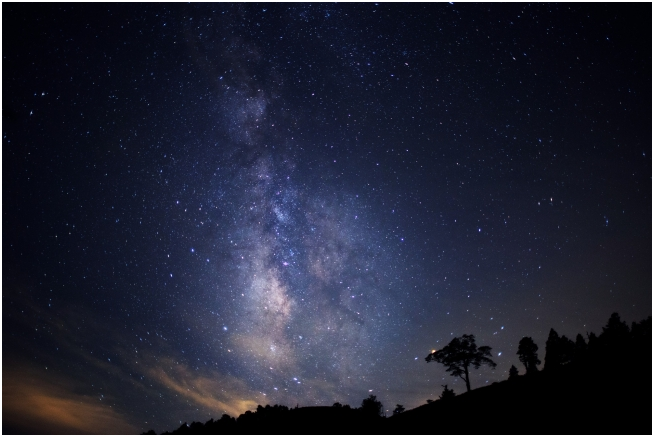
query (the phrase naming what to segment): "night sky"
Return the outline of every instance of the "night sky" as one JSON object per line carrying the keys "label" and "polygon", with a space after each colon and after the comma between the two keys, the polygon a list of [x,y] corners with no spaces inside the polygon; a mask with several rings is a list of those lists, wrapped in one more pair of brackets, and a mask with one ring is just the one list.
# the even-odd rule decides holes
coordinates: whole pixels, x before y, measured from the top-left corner
{"label": "night sky", "polygon": [[441,395],[443,383],[462,394],[465,384],[423,358],[458,335],[475,334],[478,345],[491,345],[496,367],[471,372],[472,389],[506,379],[513,363],[524,373],[516,354],[519,339],[530,335],[539,346],[542,361],[549,328],[571,337],[593,330],[597,335],[615,310],[628,323],[651,315],[651,4],[176,4],[2,4],[2,343],[3,429],[37,432],[91,432],[114,433],[174,430],[181,423],[237,415],[260,404],[299,406],[346,404],[356,407],[372,392],[390,413],[397,403],[411,409]]}

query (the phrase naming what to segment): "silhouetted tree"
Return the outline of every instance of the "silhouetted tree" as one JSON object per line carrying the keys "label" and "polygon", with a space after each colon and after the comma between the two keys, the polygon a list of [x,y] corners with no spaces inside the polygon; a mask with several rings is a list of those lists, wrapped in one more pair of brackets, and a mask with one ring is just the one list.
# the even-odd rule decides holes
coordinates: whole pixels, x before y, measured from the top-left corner
{"label": "silhouetted tree", "polygon": [[560,360],[559,341],[560,339],[558,333],[551,327],[547,341],[546,340],[545,352],[544,369],[548,370],[560,366]]}
{"label": "silhouetted tree", "polygon": [[194,435],[198,434],[202,434],[204,429],[204,424],[200,422],[194,421],[193,421],[188,428],[189,433]]}
{"label": "silhouetted tree", "polygon": [[453,389],[448,389],[448,385],[443,385],[443,391],[441,395],[439,397],[440,400],[445,401],[449,400],[456,396]]}
{"label": "silhouetted tree", "polygon": [[643,320],[639,323],[635,322],[632,323],[631,333],[631,337],[635,347],[643,347],[645,346],[650,347],[650,344],[646,344],[647,340],[651,338],[652,319],[650,315],[648,318]]}
{"label": "silhouetted tree", "polygon": [[582,355],[586,350],[587,348],[587,344],[583,336],[579,333],[576,337],[575,346],[575,355],[578,356]]}
{"label": "silhouetted tree", "polygon": [[566,364],[574,360],[575,354],[575,343],[570,339],[564,335],[562,335],[559,340],[560,360],[560,364]]}
{"label": "silhouetted tree", "polygon": [[187,422],[184,422],[177,430],[173,431],[173,434],[189,434],[189,426]]}
{"label": "silhouetted tree", "polygon": [[546,344],[545,362],[544,367],[546,369],[552,369],[568,363],[574,359],[576,347],[575,343],[564,335],[561,338],[553,328],[550,331]]}
{"label": "silhouetted tree", "polygon": [[517,368],[513,365],[512,365],[509,370],[509,374],[508,378],[509,380],[513,380],[517,377],[519,373]]}
{"label": "silhouetted tree", "polygon": [[537,371],[537,365],[542,363],[539,359],[537,354],[538,346],[534,342],[531,337],[524,337],[520,340],[517,353],[519,357],[519,361],[524,365],[526,370],[526,375]]}
{"label": "silhouetted tree", "polygon": [[227,414],[223,414],[219,420],[215,421],[213,426],[209,427],[207,425],[207,433],[212,434],[232,434],[234,429],[236,425],[236,419],[232,417]]}
{"label": "silhouetted tree", "polygon": [[427,404],[429,404],[435,401],[431,399],[427,399]]}
{"label": "silhouetted tree", "polygon": [[393,415],[397,415],[400,414],[405,411],[405,409],[402,404],[397,404],[395,409],[393,411]]}
{"label": "silhouetted tree", "polygon": [[254,413],[251,412],[253,411],[247,410],[236,419],[238,425],[241,427],[250,425],[255,422],[255,418]]}
{"label": "silhouetted tree", "polygon": [[361,411],[365,414],[371,416],[382,416],[383,406],[381,402],[377,400],[375,395],[370,394],[369,397],[363,400],[361,406]]}
{"label": "silhouetted tree", "polygon": [[590,349],[596,346],[598,339],[596,335],[592,332],[588,332],[590,333],[587,333],[587,343],[588,349]]}
{"label": "silhouetted tree", "polygon": [[342,404],[338,403],[340,402],[336,402],[331,406],[334,408],[342,408]]}
{"label": "silhouetted tree", "polygon": [[629,338],[630,331],[628,326],[625,322],[621,321],[620,316],[615,312],[610,317],[606,326],[602,328],[602,332],[599,338],[603,344],[610,346],[621,345]]}
{"label": "silhouetted tree", "polygon": [[446,366],[448,371],[452,376],[461,378],[466,384],[467,391],[471,391],[469,379],[469,367],[472,366],[477,369],[484,364],[493,368],[496,367],[496,363],[490,359],[491,355],[491,347],[487,346],[476,347],[474,335],[465,335],[461,337],[456,337],[447,345],[441,350],[432,352],[424,359],[428,362],[434,361],[442,364]]}

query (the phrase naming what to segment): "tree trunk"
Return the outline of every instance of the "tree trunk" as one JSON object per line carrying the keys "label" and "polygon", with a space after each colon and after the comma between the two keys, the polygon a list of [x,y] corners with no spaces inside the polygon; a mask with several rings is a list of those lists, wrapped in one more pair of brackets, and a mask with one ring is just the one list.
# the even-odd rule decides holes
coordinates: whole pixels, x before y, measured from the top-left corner
{"label": "tree trunk", "polygon": [[469,381],[468,366],[465,365],[464,367],[465,373],[465,380],[467,392],[468,392],[471,390]]}

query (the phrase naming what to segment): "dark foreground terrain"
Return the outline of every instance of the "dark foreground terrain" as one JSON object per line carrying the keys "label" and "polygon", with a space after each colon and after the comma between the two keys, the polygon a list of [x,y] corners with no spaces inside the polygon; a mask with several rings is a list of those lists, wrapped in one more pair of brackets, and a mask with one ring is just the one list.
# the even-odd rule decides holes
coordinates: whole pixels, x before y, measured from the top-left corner
{"label": "dark foreground terrain", "polygon": [[651,395],[651,351],[649,347],[647,356],[640,356],[641,361],[622,362],[607,356],[589,368],[579,363],[571,363],[569,367],[555,371],[545,371],[480,388],[458,396],[446,402],[438,401],[422,406],[387,419],[389,433],[416,434],[652,434]]}
{"label": "dark foreground terrain", "polygon": [[579,363],[571,363],[568,368],[526,376],[476,389],[445,401],[436,401],[388,418],[366,416],[360,410],[330,407],[306,407],[267,414],[259,412],[241,415],[238,420],[232,419],[180,427],[173,434],[435,434],[652,434],[651,395],[651,357],[649,348],[648,357],[640,357],[642,361],[623,362],[607,357],[590,369],[585,368]]}
{"label": "dark foreground terrain", "polygon": [[629,331],[624,325],[615,324],[618,329],[604,329],[604,333],[566,363],[547,367],[542,370],[476,389],[448,399],[438,400],[387,418],[380,416],[380,403],[367,409],[364,401],[360,409],[347,406],[288,408],[284,406],[260,407],[254,412],[247,411],[236,419],[225,415],[220,420],[183,425],[171,434],[520,434],[621,434],[652,435],[652,380],[651,317]]}

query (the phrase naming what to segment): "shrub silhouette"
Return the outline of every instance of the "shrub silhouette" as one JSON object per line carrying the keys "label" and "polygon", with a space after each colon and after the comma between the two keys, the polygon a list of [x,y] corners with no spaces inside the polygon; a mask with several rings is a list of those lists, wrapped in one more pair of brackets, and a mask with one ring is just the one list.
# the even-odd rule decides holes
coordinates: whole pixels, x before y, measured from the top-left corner
{"label": "shrub silhouette", "polygon": [[451,399],[456,396],[453,389],[448,389],[448,385],[443,385],[443,391],[441,395],[439,396],[439,400],[443,401],[447,401]]}

